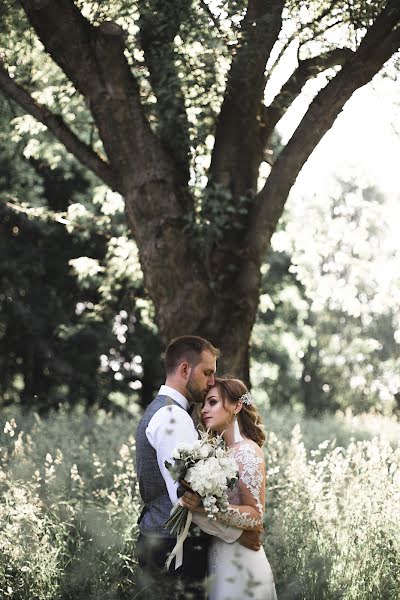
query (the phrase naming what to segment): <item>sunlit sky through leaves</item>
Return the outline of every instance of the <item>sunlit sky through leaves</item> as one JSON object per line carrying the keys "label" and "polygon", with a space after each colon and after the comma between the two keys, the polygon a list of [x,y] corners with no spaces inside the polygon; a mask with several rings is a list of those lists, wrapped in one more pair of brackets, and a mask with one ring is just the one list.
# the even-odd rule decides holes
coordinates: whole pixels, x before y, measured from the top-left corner
{"label": "sunlit sky through leaves", "polygon": [[[384,80],[378,75],[373,82],[355,93],[346,105],[331,129],[321,141],[303,168],[293,189],[288,204],[288,210],[297,202],[307,203],[307,199],[318,195],[322,202],[330,192],[336,180],[352,181],[360,188],[373,187],[382,192],[384,196],[383,221],[379,224],[384,232],[385,248],[392,251],[392,256],[379,260],[379,248],[376,257],[370,264],[371,278],[388,288],[391,279],[397,278],[400,271],[400,245],[398,231],[400,216],[400,102],[396,82]],[[298,114],[289,114],[280,124],[280,131],[284,138],[289,137],[300,117],[300,111],[302,107],[298,106]]]}

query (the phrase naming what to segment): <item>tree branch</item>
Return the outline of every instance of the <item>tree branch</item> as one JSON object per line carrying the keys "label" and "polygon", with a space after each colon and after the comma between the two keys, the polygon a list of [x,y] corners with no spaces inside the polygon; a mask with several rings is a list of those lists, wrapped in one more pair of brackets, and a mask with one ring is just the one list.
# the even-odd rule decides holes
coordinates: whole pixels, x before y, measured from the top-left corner
{"label": "tree branch", "polygon": [[[19,0],[31,24],[34,28],[39,38],[54,61],[58,64],[80,93],[93,97],[102,93],[104,86],[97,75],[97,65],[92,43],[96,29],[83,16],[72,0],[59,0],[55,3],[50,0]],[[80,64],[80,70],[75,68],[76,64]]]}
{"label": "tree branch", "polygon": [[205,1],[206,0],[200,0],[200,4],[203,8],[214,25],[221,37],[223,39],[227,42],[228,40],[225,35],[220,24],[218,19],[213,13],[209,6]]}
{"label": "tree branch", "polygon": [[284,0],[248,0],[247,11],[242,21],[239,40],[228,77],[227,86],[216,130],[215,141],[209,173],[207,192],[204,196],[202,207],[202,216],[205,221],[214,221],[215,205],[222,213],[229,214],[234,222],[234,227],[225,226],[211,249],[209,268],[216,280],[228,265],[240,265],[244,256],[245,233],[249,216],[248,209],[256,192],[259,167],[263,157],[258,118],[259,107],[262,101],[265,83],[265,71],[267,60],[280,32]]}
{"label": "tree branch", "polygon": [[[299,25],[297,30],[289,37],[283,45],[273,63],[270,67],[267,75],[266,82],[270,79],[271,75],[280,61],[282,57],[290,45],[295,39],[300,37],[301,33],[308,28],[309,29],[320,25],[323,20],[330,14],[339,2],[339,0],[331,0],[330,2],[314,20],[303,23]],[[324,34],[333,26],[341,22],[339,21],[325,27],[321,27],[315,31],[314,31],[312,36],[304,40],[300,43],[300,47],[306,43]]]}
{"label": "tree branch", "polygon": [[260,116],[261,138],[264,149],[276,125],[286,112],[293,102],[301,92],[306,82],[310,79],[316,76],[321,72],[335,66],[342,65],[354,53],[349,49],[344,48],[330,51],[318,56],[301,61],[296,69],[288,79],[274,99],[268,107],[263,105]]}
{"label": "tree branch", "polygon": [[110,187],[115,190],[115,183],[112,171],[108,163],[101,159],[101,157],[93,151],[91,147],[80,140],[69,128],[63,120],[61,116],[53,113],[46,107],[36,102],[32,96],[19,84],[11,77],[0,62],[0,87],[7,96],[11,98],[25,110],[26,112],[45,125],[55,136],[81,163],[92,171]]}
{"label": "tree branch", "polygon": [[[264,89],[264,76],[266,64],[271,51],[278,37],[282,22],[282,13],[284,0],[249,0],[246,15],[242,21],[239,45],[236,50],[228,77],[226,92],[217,126],[209,178],[210,182],[220,184],[231,190],[234,196],[239,196],[254,186],[255,173],[258,169],[257,161],[250,158],[260,151],[257,142],[257,116]],[[243,173],[243,155],[251,167],[248,173]],[[237,176],[240,172],[240,182]]]}
{"label": "tree branch", "polygon": [[177,66],[174,42],[175,37],[179,31],[181,24],[189,12],[192,0],[181,0],[167,3],[163,0],[151,0],[145,3],[141,3],[140,32],[140,38],[145,57],[146,65],[149,69],[151,85],[157,100],[156,110],[158,117],[158,133],[163,143],[170,151],[175,160],[180,178],[183,185],[187,184],[190,176],[189,167],[190,148],[189,127],[185,104],[185,99],[183,94]]}
{"label": "tree branch", "polygon": [[340,71],[319,93],[310,105],[300,124],[275,163],[263,189],[257,195],[248,232],[247,244],[249,253],[253,256],[255,263],[262,260],[271,237],[282,214],[287,197],[301,169],[316,146],[332,125],[345,104],[356,90],[368,83],[379,71],[385,63],[400,47],[400,5],[397,0],[390,0],[365,35],[359,47],[345,63]]}
{"label": "tree branch", "polygon": [[[131,188],[160,177],[173,178],[173,167],[156,137],[151,131],[141,104],[138,84],[132,74],[124,53],[125,48],[123,31],[119,26],[111,22],[104,22],[98,27],[92,26],[83,16],[72,0],[20,0],[30,22],[49,54],[84,96],[92,113],[120,192],[125,195]],[[135,163],[135,170],[131,169],[133,159]]]}
{"label": "tree branch", "polygon": [[[8,207],[11,211],[28,216],[31,216],[40,221],[46,222],[51,221],[61,224],[65,226],[69,226],[74,229],[82,230],[87,232],[88,228],[87,225],[82,225],[66,218],[68,214],[67,212],[56,212],[46,207],[33,207],[28,204],[6,194],[6,198],[8,197],[10,201],[6,201],[4,206]],[[96,235],[105,239],[112,239],[113,235],[102,231],[102,223],[92,230]],[[92,223],[96,226],[96,219],[93,215]]]}

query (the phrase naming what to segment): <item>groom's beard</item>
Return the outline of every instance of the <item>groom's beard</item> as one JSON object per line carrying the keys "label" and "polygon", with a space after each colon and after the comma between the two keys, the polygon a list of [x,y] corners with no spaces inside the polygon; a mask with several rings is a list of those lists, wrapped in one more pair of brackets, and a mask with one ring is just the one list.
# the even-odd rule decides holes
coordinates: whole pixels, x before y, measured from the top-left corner
{"label": "groom's beard", "polygon": [[186,384],[186,388],[190,395],[191,400],[195,403],[202,403],[204,400],[208,392],[208,390],[201,390],[196,383],[192,376],[190,375],[188,380]]}

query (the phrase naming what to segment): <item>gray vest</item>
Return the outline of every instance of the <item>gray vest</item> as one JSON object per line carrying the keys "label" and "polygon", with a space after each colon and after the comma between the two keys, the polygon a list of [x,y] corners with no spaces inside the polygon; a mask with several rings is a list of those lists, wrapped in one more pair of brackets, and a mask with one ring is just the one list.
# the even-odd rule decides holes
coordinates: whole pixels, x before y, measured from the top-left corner
{"label": "gray vest", "polygon": [[[179,404],[167,396],[157,396],[150,404],[147,408],[139,423],[136,434],[136,463],[137,475],[139,483],[140,494],[145,505],[139,520],[141,534],[170,538],[176,536],[163,527],[163,523],[169,518],[172,505],[170,500],[165,482],[159,470],[156,451],[150,444],[146,435],[146,429],[151,419],[160,408],[172,403],[184,410]],[[168,423],[166,423],[166,430],[168,427]]]}

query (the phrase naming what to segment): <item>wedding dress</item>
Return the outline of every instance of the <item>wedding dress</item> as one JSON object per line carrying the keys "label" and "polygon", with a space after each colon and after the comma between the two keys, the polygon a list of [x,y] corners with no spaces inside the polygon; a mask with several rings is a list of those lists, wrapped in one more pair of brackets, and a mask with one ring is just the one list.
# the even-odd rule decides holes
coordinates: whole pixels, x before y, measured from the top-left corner
{"label": "wedding dress", "polygon": [[[273,575],[263,547],[257,551],[250,550],[242,546],[237,542],[227,543],[213,536],[209,553],[209,578],[208,582],[209,600],[277,600]],[[265,498],[265,467],[263,453],[254,442],[243,440],[234,445],[233,451],[238,465],[239,475],[239,480],[233,490],[229,492],[230,509],[220,517],[225,523],[236,526],[242,529],[252,529],[263,522],[263,518]]]}

